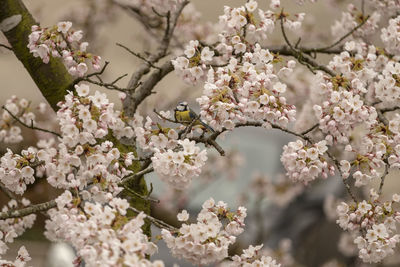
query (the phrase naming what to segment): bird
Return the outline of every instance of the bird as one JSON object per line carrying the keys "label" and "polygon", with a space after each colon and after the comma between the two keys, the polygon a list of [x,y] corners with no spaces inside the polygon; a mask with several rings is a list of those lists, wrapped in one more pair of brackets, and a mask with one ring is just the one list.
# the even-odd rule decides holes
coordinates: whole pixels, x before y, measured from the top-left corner
{"label": "bird", "polygon": [[196,120],[193,125],[193,126],[197,126],[199,125],[213,133],[215,133],[214,129],[202,121],[199,117],[193,110],[188,107],[188,103],[185,101],[178,103],[178,104],[174,110],[174,116],[176,121],[183,124],[184,125],[190,125],[191,122],[196,119]]}

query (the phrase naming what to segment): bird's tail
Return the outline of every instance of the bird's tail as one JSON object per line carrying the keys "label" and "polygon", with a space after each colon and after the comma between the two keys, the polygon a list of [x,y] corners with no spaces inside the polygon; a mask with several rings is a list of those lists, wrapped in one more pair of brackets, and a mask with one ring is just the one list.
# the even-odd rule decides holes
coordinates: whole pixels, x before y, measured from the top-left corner
{"label": "bird's tail", "polygon": [[215,133],[215,130],[210,126],[205,123],[201,120],[200,119],[200,123],[211,132],[214,133]]}

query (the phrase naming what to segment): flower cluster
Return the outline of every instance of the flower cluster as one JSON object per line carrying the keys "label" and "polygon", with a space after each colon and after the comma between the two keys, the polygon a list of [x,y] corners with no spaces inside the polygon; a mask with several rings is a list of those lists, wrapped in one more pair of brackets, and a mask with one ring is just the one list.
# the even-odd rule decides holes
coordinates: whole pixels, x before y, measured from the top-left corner
{"label": "flower cluster", "polygon": [[[317,104],[313,106],[315,114],[319,120],[319,128],[328,135],[324,138],[330,143],[335,142],[348,143],[348,138],[355,126],[363,124],[366,127],[371,127],[376,124],[377,113],[375,108],[369,105],[364,102],[362,96],[368,92],[366,87],[369,82],[372,82],[376,74],[374,67],[369,65],[372,57],[377,58],[372,53],[377,51],[372,47],[367,55],[358,54],[353,56],[347,51],[335,56],[329,64],[330,68],[342,74],[332,77],[324,75],[321,72],[317,74],[315,82],[319,90],[322,104]],[[350,51],[360,47],[354,43],[349,43],[345,45]]]}
{"label": "flower cluster", "polygon": [[[237,8],[225,7],[219,23],[221,28],[218,45],[213,49],[196,41],[190,41],[184,52],[186,56],[181,56],[172,61],[176,72],[184,81],[193,84],[207,76],[207,80],[204,87],[203,96],[197,99],[201,107],[201,115],[215,130],[220,130],[224,127],[228,129],[234,128],[236,123],[243,123],[251,121],[261,122],[267,128],[272,123],[284,126],[295,120],[295,109],[293,105],[287,104],[284,96],[287,86],[279,80],[279,76],[284,77],[290,74],[295,66],[295,61],[290,61],[275,72],[273,63],[280,62],[279,57],[262,48],[258,42],[267,38],[267,34],[273,31],[277,17],[282,17],[285,28],[298,29],[305,14],[297,14],[295,20],[290,20],[288,14],[277,14],[272,11],[263,11],[259,9],[256,1],[249,1],[243,6]],[[224,66],[215,68],[211,63]]]}
{"label": "flower cluster", "polygon": [[34,169],[30,165],[38,164],[35,151],[32,147],[26,150],[22,150],[21,155],[15,154],[8,148],[7,151],[0,159],[0,182],[4,184],[7,189],[15,193],[22,195],[25,191],[27,187],[27,184],[32,184],[35,180],[34,173]]}
{"label": "flower cluster", "polygon": [[331,31],[333,36],[342,36],[353,30],[357,26],[362,23],[365,23],[361,27],[356,30],[353,34],[354,37],[359,37],[368,36],[374,34],[379,27],[378,23],[380,22],[381,15],[378,11],[374,11],[368,18],[359,10],[357,8],[354,4],[348,4],[348,12],[343,12],[340,21],[335,21],[335,24],[331,27]]}
{"label": "flower cluster", "polygon": [[382,28],[381,39],[385,45],[385,49],[390,53],[399,54],[400,52],[400,44],[399,40],[400,32],[399,24],[400,20],[400,16],[395,17],[397,18],[393,18],[389,20],[389,24],[387,28]]}
{"label": "flower cluster", "polygon": [[[177,141],[179,137],[178,132],[174,129],[163,127],[158,123],[154,122],[150,117],[146,117],[146,121],[144,123],[144,118],[138,114],[135,114],[133,119],[130,120],[129,124],[133,127],[136,138],[138,144],[144,151],[148,151],[155,152],[162,150],[174,149],[177,145]],[[169,111],[165,112],[161,111],[161,115],[170,120],[171,114]]]}
{"label": "flower cluster", "polygon": [[[146,117],[146,121],[143,125],[143,119],[140,115],[136,114],[130,124],[134,129],[137,143],[143,150],[153,152],[151,159],[152,160],[154,169],[161,179],[173,187],[179,189],[187,188],[193,178],[199,175],[207,159],[207,152],[205,149],[201,150],[194,141],[191,141],[187,138],[183,140],[179,140],[179,133],[174,129],[163,127],[159,124],[154,122],[150,117]],[[161,112],[163,117],[169,119],[171,112]],[[187,133],[188,138],[194,133]]]}
{"label": "flower cluster", "polygon": [[28,47],[31,53],[36,57],[40,57],[44,63],[48,63],[51,57],[62,58],[65,65],[71,75],[82,77],[88,72],[88,62],[90,62],[94,70],[99,70],[101,58],[86,51],[88,44],[89,43],[81,41],[83,35],[81,31],[75,31],[71,29],[72,25],[72,22],[65,21],[49,28],[42,28],[36,25],[32,26],[32,32],[29,36],[29,42]]}
{"label": "flower cluster", "polygon": [[325,178],[329,175],[334,175],[334,167],[327,162],[323,155],[328,149],[327,145],[325,140],[319,142],[308,146],[301,141],[300,139],[295,142],[291,142],[283,147],[283,152],[281,157],[281,161],[287,171],[287,175],[294,181],[298,181],[302,182],[306,184],[312,181],[321,175]]}
{"label": "flower cluster", "polygon": [[359,251],[359,257],[365,262],[378,262],[389,255],[393,254],[395,246],[400,242],[400,236],[396,232],[396,223],[400,221],[400,213],[392,208],[392,205],[400,201],[400,196],[396,194],[393,196],[393,200],[381,203],[377,200],[378,196],[372,189],[371,194],[371,201],[368,202],[364,200],[354,205],[349,205],[343,202],[337,207],[337,212],[339,217],[337,221],[340,227],[353,233],[357,236],[354,240],[354,243],[357,244]]}
{"label": "flower cluster", "polygon": [[[63,188],[68,188],[77,187],[82,188],[90,182],[97,184],[103,189],[107,188],[112,192],[118,193],[120,190],[117,185],[119,181],[131,172],[127,168],[132,165],[134,158],[133,152],[121,152],[117,147],[120,138],[124,137],[131,138],[134,134],[132,127],[128,125],[127,120],[119,111],[114,110],[114,104],[109,102],[105,94],[96,91],[94,95],[89,95],[89,87],[83,84],[76,87],[77,96],[70,93],[66,96],[64,102],[59,103],[60,108],[57,113],[58,120],[61,126],[62,138],[57,150],[53,149],[41,149],[37,155],[39,159],[46,162],[45,169],[49,183],[56,187]],[[100,141],[107,136],[113,136],[116,141]]]}
{"label": "flower cluster", "polygon": [[[36,214],[32,214],[19,218],[11,218],[3,220],[0,220],[0,264],[2,263],[1,256],[3,254],[5,254],[8,248],[6,243],[13,243],[14,239],[23,234],[25,230],[32,227],[36,218]],[[29,206],[31,202],[23,197],[20,203],[15,200],[8,201],[8,205],[2,207],[1,212],[5,212],[16,209]],[[29,260],[25,249],[21,247],[21,256],[20,261],[25,261]]]}
{"label": "flower cluster", "polygon": [[26,246],[21,246],[23,247],[20,247],[17,253],[17,257],[16,257],[15,261],[2,260],[0,255],[0,265],[3,266],[16,266],[21,267],[26,266],[26,263],[31,260],[31,257],[30,257],[28,252],[25,247]]}
{"label": "flower cluster", "polygon": [[148,241],[148,237],[142,231],[145,216],[142,212],[134,218],[127,218],[126,216],[129,205],[126,199],[114,198],[109,193],[106,205],[91,201],[89,194],[83,202],[80,202],[84,199],[73,197],[69,191],[66,191],[56,199],[57,207],[48,211],[51,219],[46,221],[46,230],[45,234],[51,241],[66,240],[72,244],[81,260],[83,260],[87,266],[97,266],[101,265],[110,266],[138,266],[161,267],[165,265],[160,261],[151,262],[146,259],[146,255],[151,255],[158,250],[154,243]]}
{"label": "flower cluster", "polygon": [[112,133],[118,139],[123,137],[130,138],[134,136],[134,130],[129,126],[126,118],[118,110],[114,110],[114,103],[110,103],[106,94],[96,91],[93,95],[89,95],[89,86],[85,84],[75,85],[77,96],[71,92],[65,96],[65,101],[59,103],[60,110],[56,113],[61,127],[61,131],[64,143],[69,147],[74,147],[79,144],[81,145],[88,144],[95,144],[97,139],[104,138],[107,134]]}
{"label": "flower cluster", "polygon": [[[216,130],[220,130],[224,127],[228,129],[233,129],[237,123],[256,122],[260,122],[264,127],[268,128],[273,124],[277,124],[284,127],[295,120],[296,111],[294,106],[286,103],[286,99],[283,95],[287,88],[286,84],[280,82],[276,74],[273,73],[273,65],[269,63],[273,58],[272,54],[267,50],[263,49],[258,45],[256,45],[254,51],[245,53],[241,62],[234,58],[231,59],[226,67],[220,67],[215,71],[211,68],[208,73],[208,78],[205,84],[203,94],[197,101],[200,104],[202,117]],[[289,62],[286,69],[290,72],[294,62]]]}
{"label": "flower cluster", "polygon": [[[380,75],[378,75],[377,80],[374,85],[376,98],[382,101],[386,105],[400,104],[400,63],[393,61],[388,61],[385,66]],[[393,40],[388,43],[392,44],[396,44],[394,40]],[[400,50],[400,43],[399,48]],[[399,19],[400,22],[400,16]]]}
{"label": "flower cluster", "polygon": [[[228,246],[235,242],[236,236],[243,232],[244,220],[246,216],[246,209],[240,206],[236,212],[230,212],[227,207],[226,203],[222,202],[215,203],[212,198],[204,202],[200,212],[197,217],[197,223],[189,224],[184,223],[176,233],[165,229],[162,230],[162,237],[173,255],[179,258],[183,258],[195,264],[205,265],[223,260],[228,254]],[[188,216],[185,211],[177,215],[180,221],[188,221]]]}
{"label": "flower cluster", "polygon": [[242,254],[233,256],[230,261],[226,260],[219,264],[218,267],[234,267],[245,266],[249,267],[264,266],[270,267],[287,266],[295,266],[299,265],[294,259],[290,253],[291,247],[291,239],[283,239],[278,242],[278,247],[274,249],[267,247],[262,246],[264,245],[254,246],[250,245],[247,249],[244,249]]}
{"label": "flower cluster", "polygon": [[29,110],[29,101],[24,98],[20,99],[15,96],[13,96],[5,102],[4,107],[8,110],[4,110],[1,115],[0,122],[0,142],[9,143],[17,143],[22,142],[23,138],[21,134],[21,129],[16,122],[12,116],[16,117],[22,122],[28,125],[35,125],[35,114]]}
{"label": "flower cluster", "polygon": [[[375,132],[363,137],[359,145],[347,145],[345,149],[355,155],[353,161],[343,160],[340,161],[340,167],[342,175],[345,178],[349,177],[352,166],[355,171],[352,176],[355,180],[355,186],[367,185],[372,179],[381,177],[382,173],[378,170],[383,170],[386,164],[385,159],[388,153],[386,153],[392,150],[391,146],[394,142],[381,132],[378,128]],[[393,164],[396,161],[397,157],[393,154],[390,156]]]}
{"label": "flower cluster", "polygon": [[177,190],[173,187],[168,187],[163,190],[163,194],[158,197],[160,201],[159,205],[168,210],[177,212],[187,206],[197,191],[199,187],[204,187],[212,185],[216,180],[223,179],[228,182],[233,182],[239,175],[240,168],[243,167],[244,160],[242,154],[235,150],[227,150],[225,156],[221,157],[217,152],[207,154],[207,164],[204,165],[199,176],[196,180],[196,183],[192,183],[189,187],[184,190]]}
{"label": "flower cluster", "polygon": [[206,74],[207,64],[211,63],[215,54],[216,53],[207,46],[201,46],[197,40],[193,41],[190,41],[188,45],[186,45],[184,52],[185,56],[181,56],[171,61],[174,67],[175,71],[180,77],[183,81],[189,84],[196,84],[199,80],[203,80]]}
{"label": "flower cluster", "polygon": [[250,245],[247,249],[244,249],[242,254],[240,256],[236,255],[232,257],[232,263],[228,264],[228,266],[236,267],[246,266],[250,267],[251,266],[262,266],[275,267],[279,267],[282,265],[277,263],[276,262],[276,261],[269,256],[265,256],[260,253],[261,248],[262,249],[263,245],[254,246]]}
{"label": "flower cluster", "polygon": [[[0,180],[11,191],[21,194],[26,190],[26,184],[34,183],[34,174],[39,177],[45,176],[50,184],[57,188],[78,188],[82,189],[89,184],[95,184],[91,189],[93,194],[98,194],[99,199],[103,198],[106,190],[115,194],[119,193],[122,189],[117,185],[121,180],[132,172],[128,168],[132,165],[134,158],[133,152],[121,152],[117,147],[118,139],[122,137],[132,137],[134,132],[120,112],[114,110],[105,95],[97,92],[93,95],[89,95],[89,87],[85,85],[76,86],[77,96],[70,93],[65,97],[65,101],[59,103],[60,108],[56,114],[61,128],[62,138],[59,138],[60,143],[50,142],[38,142],[38,148],[32,148],[22,151],[20,156],[9,151],[1,158],[0,167]],[[100,140],[106,136],[112,136],[117,139],[113,142]]]}
{"label": "flower cluster", "polygon": [[[267,35],[273,31],[277,17],[281,17],[281,15],[270,10],[265,12],[258,8],[258,2],[253,0],[247,3],[243,6],[236,8],[225,6],[223,15],[219,17],[219,27],[221,31],[219,34],[219,44],[213,49],[194,40],[190,41],[184,52],[185,56],[181,56],[172,61],[176,72],[184,81],[190,84],[195,84],[205,76],[213,61],[223,65],[228,62],[231,57],[242,58],[246,52],[253,52],[253,46],[263,40],[267,39]],[[299,28],[304,17],[304,14],[296,14],[294,20],[289,19],[289,14],[282,14],[284,26],[294,30]]]}
{"label": "flower cluster", "polygon": [[195,142],[188,139],[178,140],[178,144],[182,147],[182,150],[176,151],[170,150],[170,149],[164,152],[156,152],[152,158],[153,165],[155,172],[159,175],[160,179],[177,189],[184,189],[190,184],[192,177],[198,176],[200,174],[201,170],[207,159],[207,154],[206,150],[200,150],[200,148],[195,145]]}

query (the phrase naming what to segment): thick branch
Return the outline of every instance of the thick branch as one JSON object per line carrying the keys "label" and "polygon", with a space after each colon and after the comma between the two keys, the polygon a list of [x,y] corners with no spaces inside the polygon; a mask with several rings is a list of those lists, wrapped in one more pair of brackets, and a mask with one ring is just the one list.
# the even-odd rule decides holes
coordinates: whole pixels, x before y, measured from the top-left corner
{"label": "thick branch", "polygon": [[[167,23],[163,38],[162,39],[160,45],[155,53],[151,55],[145,60],[141,66],[132,76],[128,85],[128,89],[136,87],[142,77],[150,71],[152,65],[167,55],[168,48],[176,26],[179,17],[183,9],[190,1],[184,1],[178,5],[178,7],[172,15],[172,19],[170,13],[166,14]],[[151,94],[154,87],[161,79],[173,70],[173,66],[169,60],[158,69],[154,70],[150,76],[142,84],[142,85],[132,92],[124,101],[124,110],[128,116],[133,116],[138,106],[145,98]]]}
{"label": "thick branch", "polygon": [[27,47],[28,43],[28,36],[31,32],[31,27],[38,24],[33,18],[21,0],[0,0],[0,24],[14,15],[21,15],[21,20],[16,26],[9,29],[2,29],[3,32],[15,54],[27,70],[34,81],[46,99],[54,110],[58,110],[57,103],[62,100],[63,100],[67,90],[70,89],[74,79],[69,75],[61,60],[52,58],[48,64],[44,64],[40,58],[34,58]]}
{"label": "thick branch", "polygon": [[[173,71],[173,66],[171,62],[167,60],[160,68],[160,70],[156,70],[143,82],[141,86],[136,89],[133,95],[132,102],[131,100],[128,106],[127,104],[127,109],[131,111],[127,114],[134,114],[137,108],[143,100],[147,97],[152,94],[153,89],[162,79],[164,77],[168,74]],[[128,97],[125,99],[129,99]]]}
{"label": "thick branch", "polygon": [[12,218],[18,218],[26,216],[35,213],[48,210],[55,207],[57,205],[54,199],[50,201],[46,202],[29,206],[28,207],[16,210],[10,210],[6,212],[1,212],[0,215],[0,220],[2,220]]}

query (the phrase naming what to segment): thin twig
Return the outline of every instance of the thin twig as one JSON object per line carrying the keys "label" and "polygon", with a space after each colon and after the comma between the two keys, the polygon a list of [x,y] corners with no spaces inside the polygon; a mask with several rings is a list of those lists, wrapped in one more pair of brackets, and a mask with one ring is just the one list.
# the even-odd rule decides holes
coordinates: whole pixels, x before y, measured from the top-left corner
{"label": "thin twig", "polygon": [[139,214],[139,213],[143,212],[143,213],[150,222],[161,229],[166,229],[173,232],[178,232],[179,230],[173,226],[163,221],[146,214],[144,212],[137,209],[133,207],[129,207],[128,209],[129,209]]}
{"label": "thin twig", "polygon": [[381,195],[382,193],[382,191],[385,179],[389,172],[389,169],[387,160],[385,160],[385,170],[381,178],[380,184],[379,187],[378,194]]}
{"label": "thin twig", "polygon": [[174,123],[179,123],[178,121],[170,119],[162,115],[155,109],[153,109],[153,112],[157,114],[161,119]]}
{"label": "thin twig", "polygon": [[348,179],[343,178],[343,175],[341,170],[340,167],[339,161],[328,151],[326,151],[326,153],[332,161],[333,161],[336,168],[337,169],[338,169],[340,175],[342,179],[341,179],[348,193],[354,202],[357,203],[357,200],[354,194],[352,193],[351,188],[348,182]]}
{"label": "thin twig", "polygon": [[[333,48],[325,50],[317,50],[320,48],[314,48],[298,46],[297,48],[295,45],[296,50],[308,55],[320,53],[318,54],[339,54],[344,51],[342,48]],[[267,46],[263,48],[270,50],[268,51],[275,53],[279,53],[281,54],[285,52],[283,51],[287,51],[291,49],[286,45],[281,45],[279,46]]]}
{"label": "thin twig", "polygon": [[341,43],[341,42],[352,34],[366,23],[366,22],[370,17],[371,16],[367,16],[364,20],[350,31],[341,37],[339,40],[328,46],[320,48],[318,48],[312,51],[317,52],[327,50],[332,48]]}
{"label": "thin twig", "polygon": [[315,73],[314,69],[318,69],[323,71],[331,75],[332,76],[336,76],[336,74],[325,66],[319,64],[313,60],[303,55],[302,51],[295,48],[293,46],[287,37],[283,22],[284,16],[282,15],[283,11],[282,9],[280,20],[281,30],[285,41],[288,46],[283,48],[287,48],[287,51],[281,50],[280,53],[283,54],[295,57],[298,61],[299,63],[304,65],[308,68],[309,68],[312,73]]}
{"label": "thin twig", "polygon": [[361,0],[361,9],[362,15],[364,18],[365,10],[365,1],[363,0]]}
{"label": "thin twig", "polygon": [[112,82],[111,81],[111,85],[113,85],[123,78],[127,76],[129,74],[125,73],[127,74],[124,74],[118,77]]}
{"label": "thin twig", "polygon": [[124,184],[125,183],[129,181],[137,178],[142,176],[146,174],[154,171],[154,169],[153,167],[149,167],[145,169],[133,174],[127,176],[122,179],[121,182],[117,185],[123,186]]}
{"label": "thin twig", "polygon": [[[110,90],[114,90],[126,93],[128,90],[128,88],[122,88],[115,85],[116,82],[126,76],[128,75],[126,74],[123,75],[115,79],[113,82],[109,83],[104,83],[106,82],[101,81],[100,77],[96,76],[100,81],[100,82],[95,81],[89,78],[82,78],[81,81],[85,81],[89,83],[104,87],[105,88]],[[140,86],[140,83],[137,85]]]}
{"label": "thin twig", "polygon": [[317,128],[319,125],[319,123],[317,123],[310,128],[300,133],[301,135],[305,135]]}
{"label": "thin twig", "polygon": [[50,133],[57,136],[61,138],[62,136],[60,134],[53,131],[37,127],[33,125],[33,120],[31,120],[31,125],[29,125],[23,122],[15,115],[11,112],[4,106],[1,107],[8,112],[12,117],[12,118],[25,127],[34,130],[36,130],[48,133]]}
{"label": "thin twig", "polygon": [[287,46],[282,46],[274,50],[272,47],[270,50],[272,53],[276,53],[280,55],[291,56],[295,58],[299,61],[299,63],[307,66],[308,67],[312,66],[311,67],[316,70],[321,70],[333,77],[337,74],[325,66],[317,63],[317,62],[310,58],[304,55],[303,56],[303,51],[299,50],[298,51],[294,50],[292,50]]}
{"label": "thin twig", "polygon": [[109,64],[108,60],[107,62],[106,60],[105,63],[101,70],[97,72],[92,73],[82,77],[79,77],[73,81],[72,86],[72,87],[82,81],[86,81],[91,77],[95,76],[99,78],[98,76],[103,74],[105,70]]}
{"label": "thin twig", "polygon": [[138,193],[131,189],[127,186],[125,185],[127,184],[123,184],[124,189],[138,197],[144,200],[146,200],[157,203],[160,203],[160,200],[152,198],[148,196],[144,196]]}
{"label": "thin twig", "polygon": [[400,109],[400,107],[398,106],[394,106],[396,107],[386,108],[378,109],[383,113],[395,111]]}
{"label": "thin twig", "polygon": [[7,49],[11,51],[13,51],[12,47],[10,47],[6,45],[0,43],[0,47],[6,48]]}
{"label": "thin twig", "polygon": [[13,192],[12,192],[3,185],[4,184],[0,182],[0,190],[4,192],[7,196],[8,198],[12,200],[13,199],[17,200],[17,199]]}
{"label": "thin twig", "polygon": [[105,63],[103,67],[100,71],[89,74],[84,77],[88,77],[87,78],[98,75],[102,75],[104,72],[106,68],[110,62],[106,61],[105,62]]}
{"label": "thin twig", "polygon": [[160,70],[161,68],[155,65],[150,61],[140,54],[133,51],[127,47],[119,43],[116,43],[116,45],[121,47],[123,48],[136,57],[142,60],[148,64],[152,67]]}
{"label": "thin twig", "polygon": [[286,32],[284,28],[283,21],[284,16],[282,15],[283,11],[283,8],[281,14],[280,18],[280,22],[282,34],[284,38],[285,41],[290,48],[291,50],[296,51],[297,51],[292,45],[288,38],[286,34]]}
{"label": "thin twig", "polygon": [[[154,70],[137,90],[131,90],[124,101],[124,111],[129,116],[133,116],[135,113],[137,108],[144,100],[144,99],[152,94],[152,90],[161,79],[173,70],[172,62],[167,61],[158,69]],[[167,55],[169,46],[179,17],[182,11],[189,2],[186,0],[179,3],[179,4],[172,15],[168,11],[167,18],[167,23],[164,35],[156,52],[148,57],[147,60],[153,64],[155,63]],[[134,73],[133,73],[127,87],[132,88],[140,81],[142,77],[150,71],[150,64],[144,64]]]}

